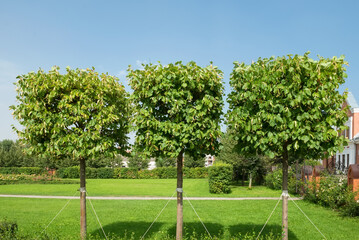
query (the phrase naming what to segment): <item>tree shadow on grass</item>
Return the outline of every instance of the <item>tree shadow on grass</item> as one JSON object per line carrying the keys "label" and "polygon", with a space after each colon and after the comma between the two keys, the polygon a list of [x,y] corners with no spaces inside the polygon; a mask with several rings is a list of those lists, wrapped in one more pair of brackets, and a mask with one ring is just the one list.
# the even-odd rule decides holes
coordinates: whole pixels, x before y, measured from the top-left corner
{"label": "tree shadow on grass", "polygon": [[[128,221],[126,222],[116,222],[103,226],[106,235],[114,236],[117,238],[138,239],[142,239],[141,238],[147,230],[151,223],[142,221],[138,222],[134,221],[132,222]],[[168,228],[162,229],[160,228],[165,224],[169,224],[167,223],[155,222],[151,228],[146,234],[145,239],[150,239],[152,235],[156,235],[161,229],[165,233],[161,233],[171,238],[176,238],[176,224],[174,224]],[[202,236],[208,236],[208,234],[200,222],[184,222],[184,229],[183,236],[193,236],[194,234],[199,237]],[[204,223],[211,235],[219,237],[223,234],[224,227],[222,225],[215,223]],[[96,238],[104,238],[101,228],[89,233]]]}
{"label": "tree shadow on grass", "polygon": [[[110,224],[103,226],[104,232],[105,230],[106,235],[114,235],[119,238],[126,238],[131,239],[131,235],[133,240],[134,239],[140,239],[148,229],[152,222],[138,221],[129,221],[123,222],[117,221],[119,222],[114,222]],[[159,231],[159,230],[163,224],[163,223],[159,222],[155,222],[147,233],[145,238],[148,238],[153,234]],[[97,229],[90,234],[94,236],[104,237],[101,229]]]}
{"label": "tree shadow on grass", "polygon": [[[208,234],[204,227],[203,227],[202,223],[198,222],[184,222],[184,229],[183,236],[192,236],[196,233],[196,236],[208,236]],[[219,237],[223,235],[224,229],[223,225],[217,223],[205,222],[204,223],[204,224],[208,230],[212,237],[215,236]],[[175,237],[176,235],[176,224],[175,224],[167,230],[170,237]]]}
{"label": "tree shadow on grass", "polygon": [[[243,224],[233,225],[229,226],[229,231],[231,236],[235,236],[239,234],[244,235],[247,233],[251,234],[254,232],[258,235],[264,225],[253,224],[247,223],[249,224]],[[282,226],[277,224],[268,224],[266,226],[261,234],[261,236],[263,236],[271,234],[278,235],[280,236],[282,232]],[[292,240],[298,240],[298,239],[294,233],[289,229],[288,234],[288,238]]]}

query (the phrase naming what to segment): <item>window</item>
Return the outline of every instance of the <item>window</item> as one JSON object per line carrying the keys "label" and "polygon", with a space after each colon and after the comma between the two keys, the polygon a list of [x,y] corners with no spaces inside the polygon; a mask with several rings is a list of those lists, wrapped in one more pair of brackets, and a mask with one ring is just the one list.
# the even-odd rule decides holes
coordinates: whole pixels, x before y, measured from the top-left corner
{"label": "window", "polygon": [[342,171],[344,171],[345,167],[345,154],[343,154],[342,157]]}
{"label": "window", "polygon": [[349,167],[349,154],[347,154],[347,167]]}

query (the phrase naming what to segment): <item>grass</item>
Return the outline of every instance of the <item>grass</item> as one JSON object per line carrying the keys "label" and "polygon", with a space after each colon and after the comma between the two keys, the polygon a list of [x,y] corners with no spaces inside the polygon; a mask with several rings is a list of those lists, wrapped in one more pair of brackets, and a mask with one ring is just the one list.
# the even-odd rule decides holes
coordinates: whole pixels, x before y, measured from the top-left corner
{"label": "grass", "polygon": [[[87,179],[87,191],[90,196],[171,196],[174,192],[176,188],[176,179]],[[247,187],[237,186],[232,186],[232,194],[213,194],[209,193],[208,179],[184,179],[184,190],[188,196],[195,197],[279,197],[282,191],[269,189],[263,186],[254,186],[252,190],[248,190]],[[79,184],[32,184],[18,184],[16,185],[0,185],[0,194],[15,194],[38,195],[55,195],[71,196],[76,192],[79,187]]]}
{"label": "grass", "polygon": [[[191,201],[194,207],[211,234],[217,236],[221,239],[227,239],[240,233],[253,232],[259,232],[276,203],[272,200],[246,201]],[[140,239],[167,201],[159,200],[142,201],[136,200],[92,200],[93,205],[97,212],[106,233],[111,233],[118,236],[130,235],[133,231],[134,239]],[[0,219],[5,217],[18,223],[20,232],[28,234],[36,238],[46,226],[65,204],[69,200],[47,199],[28,199],[0,198]],[[337,213],[325,208],[303,201],[295,202],[306,212],[309,217],[323,233],[327,239],[358,239],[359,233],[359,218],[340,218]],[[79,200],[71,200],[66,208],[49,227],[46,232],[51,236],[56,236],[60,239],[79,239]],[[289,239],[323,239],[317,231],[295,206],[291,201],[289,207]],[[175,236],[176,208],[176,201],[171,201],[145,238],[160,239],[164,235]],[[203,227],[187,201],[184,201],[184,216],[185,234],[190,235],[194,231],[199,234],[206,234]],[[264,234],[271,232],[281,234],[281,203],[277,208],[265,229]],[[95,235],[100,234],[100,228],[91,209],[91,205],[87,203],[88,225],[88,233]]]}

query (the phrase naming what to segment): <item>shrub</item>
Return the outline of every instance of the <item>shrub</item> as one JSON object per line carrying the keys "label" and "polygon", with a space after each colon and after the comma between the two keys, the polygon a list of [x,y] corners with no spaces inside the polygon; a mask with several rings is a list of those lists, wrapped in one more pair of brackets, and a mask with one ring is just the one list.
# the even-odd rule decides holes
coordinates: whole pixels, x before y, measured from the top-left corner
{"label": "shrub", "polygon": [[56,173],[58,177],[63,178],[79,178],[80,173],[80,169],[79,166],[76,166],[72,167],[62,168],[58,169]]}
{"label": "shrub", "polygon": [[45,184],[72,184],[79,183],[78,181],[74,180],[66,180],[58,178],[56,178],[50,175],[45,174],[41,175],[37,175],[33,174],[34,175],[16,174],[0,174],[0,185],[17,184],[32,184],[36,183]]}
{"label": "shrub", "polygon": [[[270,188],[276,190],[281,190],[282,188],[282,178],[283,174],[282,173],[282,169],[278,169],[268,174],[265,177],[265,185]],[[296,193],[297,189],[298,193],[303,185],[302,181],[296,179],[296,175],[294,169],[290,169],[288,173],[288,192],[291,193]]]}
{"label": "shrub", "polygon": [[160,179],[175,179],[177,176],[177,168],[175,167],[159,167],[161,168],[156,168],[151,171],[156,171]]}
{"label": "shrub", "polygon": [[36,167],[1,167],[0,170],[0,174],[28,174],[26,175],[36,174],[38,175],[46,172],[46,170],[42,168]]}
{"label": "shrub", "polygon": [[139,170],[138,173],[138,178],[141,179],[158,179],[159,177],[156,171],[152,170]]}
{"label": "shrub", "polygon": [[223,163],[218,163],[213,166],[209,168],[208,172],[209,182],[209,189],[210,193],[230,193],[231,191],[230,187],[229,186],[231,182],[233,170],[233,168],[231,165]]}
{"label": "shrub", "polygon": [[16,235],[18,228],[18,226],[16,222],[12,222],[7,220],[8,219],[4,219],[0,221],[0,239],[14,239]]}
{"label": "shrub", "polygon": [[102,179],[109,179],[113,178],[114,174],[114,169],[112,168],[98,168],[97,171],[97,178]]}
{"label": "shrub", "polygon": [[138,170],[135,168],[116,168],[114,171],[114,177],[120,179],[137,179],[138,177]]}
{"label": "shrub", "polygon": [[184,173],[184,175],[183,173],[184,178],[192,178],[190,179],[199,178],[207,178],[208,176],[208,168],[202,167],[198,167],[194,168],[185,168],[183,169]]}
{"label": "shrub", "polygon": [[320,180],[320,184],[315,181],[310,183],[306,186],[306,190],[305,199],[323,206],[338,210],[342,215],[349,216],[359,216],[359,204],[354,198],[354,193],[348,188],[347,183],[347,179],[343,177],[339,177],[325,174],[323,174]]}

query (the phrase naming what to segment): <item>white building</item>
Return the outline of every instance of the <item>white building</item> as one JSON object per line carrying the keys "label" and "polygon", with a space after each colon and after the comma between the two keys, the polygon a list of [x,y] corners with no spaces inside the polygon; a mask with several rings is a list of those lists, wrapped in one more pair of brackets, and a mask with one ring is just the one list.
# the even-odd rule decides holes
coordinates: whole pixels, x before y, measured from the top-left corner
{"label": "white building", "polygon": [[343,108],[349,105],[349,109],[347,113],[348,117],[348,120],[345,125],[348,126],[348,129],[339,134],[344,136],[349,139],[349,143],[342,152],[338,152],[333,156],[329,158],[322,161],[324,166],[328,169],[334,169],[342,171],[346,171],[350,164],[359,163],[359,106],[353,95],[349,91],[347,101],[343,104]]}

